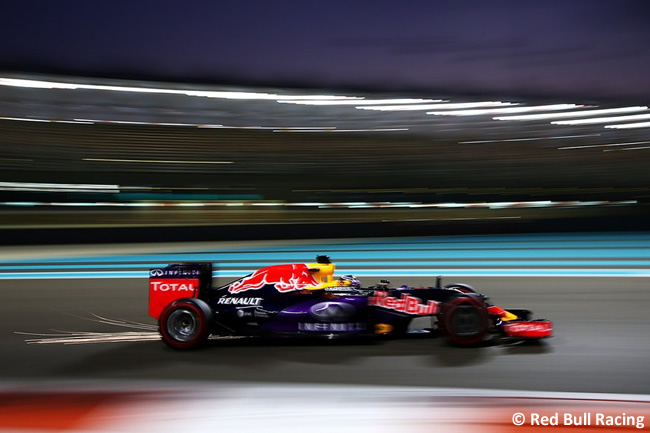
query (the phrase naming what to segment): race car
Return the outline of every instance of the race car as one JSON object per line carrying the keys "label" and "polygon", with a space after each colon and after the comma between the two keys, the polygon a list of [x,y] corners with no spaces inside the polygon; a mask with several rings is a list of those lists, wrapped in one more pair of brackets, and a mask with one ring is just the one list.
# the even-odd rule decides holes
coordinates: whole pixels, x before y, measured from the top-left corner
{"label": "race car", "polygon": [[[530,320],[531,312],[523,309],[504,309],[489,303],[486,297],[465,284],[442,285],[439,276],[434,287],[391,287],[389,281],[382,279],[378,285],[363,288],[358,279],[350,275],[338,278],[334,276],[336,267],[326,255],[317,256],[315,263],[281,264],[265,267],[227,284],[213,287],[213,263],[178,263],[149,271],[149,315],[158,321],[163,342],[175,349],[197,348],[211,336],[276,337],[317,337],[330,339],[348,337],[403,337],[413,333],[444,336],[452,345],[465,346],[482,344],[491,335],[512,340],[549,338],[553,332],[552,322],[544,319]],[[421,317],[430,317],[424,329],[411,329],[411,321]]]}

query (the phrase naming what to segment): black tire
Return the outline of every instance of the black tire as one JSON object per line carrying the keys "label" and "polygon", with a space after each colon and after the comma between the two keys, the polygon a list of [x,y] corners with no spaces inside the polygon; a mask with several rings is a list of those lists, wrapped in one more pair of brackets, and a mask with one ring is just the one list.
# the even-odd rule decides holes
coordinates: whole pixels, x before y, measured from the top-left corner
{"label": "black tire", "polygon": [[204,302],[198,299],[189,298],[185,299],[176,300],[163,310],[159,320],[160,332],[163,340],[166,344],[175,349],[190,349],[197,348],[206,341],[209,334],[209,324],[212,313],[208,305]]}
{"label": "black tire", "polygon": [[489,320],[486,307],[484,303],[477,298],[469,297],[456,297],[451,299],[444,304],[439,319],[439,328],[441,333],[451,344],[461,346],[467,346],[479,344],[484,340],[488,332],[489,326]]}

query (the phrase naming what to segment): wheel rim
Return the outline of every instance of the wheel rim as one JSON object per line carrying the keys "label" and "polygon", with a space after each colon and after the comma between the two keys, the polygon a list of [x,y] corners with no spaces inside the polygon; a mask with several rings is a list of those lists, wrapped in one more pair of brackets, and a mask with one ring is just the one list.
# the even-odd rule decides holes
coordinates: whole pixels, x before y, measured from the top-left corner
{"label": "wheel rim", "polygon": [[186,309],[179,309],[172,312],[169,316],[167,323],[167,332],[171,338],[178,341],[185,342],[192,340],[196,336],[199,325],[199,319],[194,311]]}
{"label": "wheel rim", "polygon": [[451,318],[451,324],[455,334],[460,337],[471,337],[479,333],[481,329],[481,318],[479,313],[473,305],[469,305],[459,305],[455,310]]}

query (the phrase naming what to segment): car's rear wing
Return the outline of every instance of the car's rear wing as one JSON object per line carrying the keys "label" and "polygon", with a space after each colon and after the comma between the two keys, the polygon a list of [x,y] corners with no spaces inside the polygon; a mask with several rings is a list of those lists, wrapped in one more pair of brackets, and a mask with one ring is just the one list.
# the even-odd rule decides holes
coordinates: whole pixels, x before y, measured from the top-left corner
{"label": "car's rear wing", "polygon": [[172,264],[162,268],[151,269],[149,273],[149,315],[157,320],[164,308],[176,299],[187,298],[198,298],[200,293],[210,288],[212,283],[212,263],[180,263],[178,264]]}

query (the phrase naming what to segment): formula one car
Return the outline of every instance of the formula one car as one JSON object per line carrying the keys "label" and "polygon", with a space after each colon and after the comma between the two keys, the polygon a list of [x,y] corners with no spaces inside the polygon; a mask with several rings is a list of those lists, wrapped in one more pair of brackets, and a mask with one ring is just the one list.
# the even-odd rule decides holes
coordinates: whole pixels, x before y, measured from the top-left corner
{"label": "formula one car", "polygon": [[552,336],[552,323],[547,320],[530,320],[531,311],[520,309],[503,309],[487,302],[487,298],[466,284],[453,284],[442,287],[438,276],[435,287],[390,287],[386,279],[376,286],[363,288],[354,276],[334,277],[335,266],[327,256],[317,256],[317,263],[301,264],[282,264],[265,267],[223,286],[212,287],[212,263],[181,263],[150,271],[149,284],[149,315],[158,321],[162,340],[174,349],[188,349],[198,347],[211,336],[302,337],[322,337],[326,338],[384,336],[404,336],[415,331],[408,326],[414,318],[431,316],[429,328],[417,330],[419,334],[441,335],[454,345],[476,345],[487,339],[489,335],[497,335],[509,339],[540,339]]}

